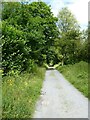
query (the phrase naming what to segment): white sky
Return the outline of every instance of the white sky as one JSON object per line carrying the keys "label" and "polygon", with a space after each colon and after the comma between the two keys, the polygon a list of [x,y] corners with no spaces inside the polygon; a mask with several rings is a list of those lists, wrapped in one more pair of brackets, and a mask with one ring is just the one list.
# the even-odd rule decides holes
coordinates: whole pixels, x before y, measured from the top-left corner
{"label": "white sky", "polygon": [[53,0],[50,2],[52,9],[52,11],[56,17],[58,13],[58,12],[62,7],[67,6],[75,16],[78,21],[79,22],[82,29],[85,29],[87,27],[88,23],[88,4],[89,0]]}

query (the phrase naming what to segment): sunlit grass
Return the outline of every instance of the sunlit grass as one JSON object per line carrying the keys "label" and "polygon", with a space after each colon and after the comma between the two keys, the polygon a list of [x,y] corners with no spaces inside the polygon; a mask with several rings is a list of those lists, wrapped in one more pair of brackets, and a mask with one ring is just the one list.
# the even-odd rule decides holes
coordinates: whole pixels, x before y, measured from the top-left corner
{"label": "sunlit grass", "polygon": [[88,63],[82,61],[73,65],[64,65],[62,68],[61,66],[59,67],[58,68],[59,71],[64,75],[66,79],[70,82],[80,91],[87,97],[88,97]]}
{"label": "sunlit grass", "polygon": [[38,68],[37,72],[32,74],[31,72],[31,74],[26,72],[16,76],[7,76],[3,78],[2,90],[3,102],[3,118],[31,118],[34,111],[35,105],[36,102],[40,94],[40,92],[44,78],[45,73],[45,69],[43,68]]}

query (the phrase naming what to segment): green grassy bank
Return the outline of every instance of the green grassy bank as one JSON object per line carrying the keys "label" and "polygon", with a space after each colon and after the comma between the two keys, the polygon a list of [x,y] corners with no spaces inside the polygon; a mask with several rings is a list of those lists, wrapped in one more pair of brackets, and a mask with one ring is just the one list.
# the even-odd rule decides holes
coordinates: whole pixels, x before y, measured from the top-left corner
{"label": "green grassy bank", "polygon": [[59,66],[58,69],[65,77],[70,83],[71,83],[81,92],[87,97],[88,97],[88,63],[82,61],[73,65],[69,65]]}
{"label": "green grassy bank", "polygon": [[23,73],[19,75],[8,76],[4,77],[2,81],[3,81],[2,86],[2,94],[3,100],[2,104],[3,108],[2,117],[5,118],[31,118],[33,114],[35,108],[35,104],[40,94],[41,89],[44,78],[45,73],[45,69],[43,68],[38,68],[36,73]]}

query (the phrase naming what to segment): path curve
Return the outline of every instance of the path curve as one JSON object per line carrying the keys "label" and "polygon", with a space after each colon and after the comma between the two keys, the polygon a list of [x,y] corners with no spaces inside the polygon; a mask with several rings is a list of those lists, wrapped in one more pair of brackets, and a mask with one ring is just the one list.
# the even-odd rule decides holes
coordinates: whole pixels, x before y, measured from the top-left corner
{"label": "path curve", "polygon": [[45,81],[44,81],[42,89],[40,98],[37,103],[36,105],[36,109],[34,115],[33,119],[34,118],[88,118],[88,99],[85,97],[64,78],[63,75],[56,70],[47,70],[46,73],[45,77]]}

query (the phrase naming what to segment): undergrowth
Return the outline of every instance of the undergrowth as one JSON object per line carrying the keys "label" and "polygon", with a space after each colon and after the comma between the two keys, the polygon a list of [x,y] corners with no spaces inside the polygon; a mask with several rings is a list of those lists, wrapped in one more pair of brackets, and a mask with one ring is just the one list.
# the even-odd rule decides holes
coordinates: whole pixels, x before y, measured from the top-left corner
{"label": "undergrowth", "polygon": [[37,72],[33,73],[29,73],[25,72],[19,75],[17,74],[15,74],[3,77],[2,82],[2,98],[3,96],[2,100],[3,100],[2,104],[3,108],[2,115],[3,118],[31,118],[34,111],[35,105],[36,102],[40,94],[40,92],[44,78],[45,70],[44,68],[39,68],[38,67]]}

